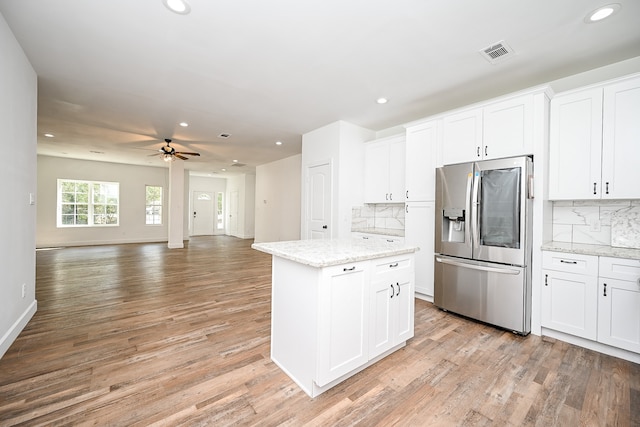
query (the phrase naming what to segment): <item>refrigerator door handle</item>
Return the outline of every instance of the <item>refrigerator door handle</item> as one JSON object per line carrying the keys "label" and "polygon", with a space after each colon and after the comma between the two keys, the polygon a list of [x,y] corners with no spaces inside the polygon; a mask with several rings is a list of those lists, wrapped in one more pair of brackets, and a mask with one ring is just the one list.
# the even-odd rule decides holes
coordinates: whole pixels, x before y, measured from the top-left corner
{"label": "refrigerator door handle", "polygon": [[472,228],[473,215],[472,211],[473,207],[472,195],[473,189],[473,173],[469,173],[467,178],[466,193],[466,216],[465,220],[467,224],[465,228],[465,239],[466,245],[470,245],[471,254],[473,253]]}
{"label": "refrigerator door handle", "polygon": [[479,227],[480,227],[479,208],[480,200],[479,202],[480,180],[480,172],[474,171],[471,206],[471,239],[473,251],[473,256],[476,257],[476,252],[479,246],[480,242],[480,238]]}
{"label": "refrigerator door handle", "polygon": [[520,271],[515,269],[505,268],[492,267],[466,263],[453,260],[445,258],[436,257],[436,261],[445,264],[466,268],[483,271],[498,273],[503,274],[516,275],[520,274]]}

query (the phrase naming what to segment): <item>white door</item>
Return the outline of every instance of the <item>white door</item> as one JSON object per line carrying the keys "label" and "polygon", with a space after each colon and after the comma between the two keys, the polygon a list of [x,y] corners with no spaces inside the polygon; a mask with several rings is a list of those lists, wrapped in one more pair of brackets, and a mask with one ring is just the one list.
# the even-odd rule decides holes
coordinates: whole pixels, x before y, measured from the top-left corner
{"label": "white door", "polygon": [[331,217],[331,165],[327,163],[322,165],[311,166],[307,168],[307,174],[308,178],[307,183],[307,211],[306,215],[307,223],[307,238],[316,239],[326,239],[331,238],[331,231],[330,227]]}
{"label": "white door", "polygon": [[229,220],[228,227],[229,225],[229,230],[228,234],[233,236],[237,236],[238,232],[238,199],[239,195],[237,190],[230,192],[229,209]]}
{"label": "white door", "polygon": [[192,231],[192,235],[214,235],[214,192],[194,191],[193,194]]}

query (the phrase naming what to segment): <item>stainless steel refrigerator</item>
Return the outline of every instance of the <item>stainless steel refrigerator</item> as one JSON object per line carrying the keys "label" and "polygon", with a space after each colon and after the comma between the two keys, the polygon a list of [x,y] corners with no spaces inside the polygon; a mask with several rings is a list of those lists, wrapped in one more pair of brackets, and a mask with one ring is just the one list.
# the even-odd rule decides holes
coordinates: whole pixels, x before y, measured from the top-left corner
{"label": "stainless steel refrigerator", "polygon": [[444,166],[436,171],[435,277],[434,290],[434,304],[440,308],[525,335],[531,330],[531,245],[533,182],[533,160],[529,157],[516,157]]}

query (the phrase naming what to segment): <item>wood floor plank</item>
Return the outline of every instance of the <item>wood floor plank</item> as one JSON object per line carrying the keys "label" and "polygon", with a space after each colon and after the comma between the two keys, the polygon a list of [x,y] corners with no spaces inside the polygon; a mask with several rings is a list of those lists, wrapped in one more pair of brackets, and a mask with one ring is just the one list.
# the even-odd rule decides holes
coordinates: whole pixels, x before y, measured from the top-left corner
{"label": "wood floor plank", "polygon": [[640,366],[546,337],[522,337],[439,310],[426,301],[415,300],[415,336],[400,350],[312,400],[270,360],[271,257],[250,248],[251,241],[222,236],[192,238],[184,249],[168,249],[165,244],[136,244],[62,249],[37,252],[36,291],[39,311],[0,361],[0,426],[88,425],[183,426],[468,426],[640,426]]}

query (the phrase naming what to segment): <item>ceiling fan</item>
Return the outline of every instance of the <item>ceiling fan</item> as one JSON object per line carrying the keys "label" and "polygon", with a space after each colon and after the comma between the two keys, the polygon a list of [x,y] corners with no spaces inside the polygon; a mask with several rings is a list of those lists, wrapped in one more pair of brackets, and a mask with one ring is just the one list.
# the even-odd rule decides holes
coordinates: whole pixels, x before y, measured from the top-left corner
{"label": "ceiling fan", "polygon": [[183,160],[188,160],[188,158],[183,155],[200,156],[200,154],[195,152],[180,152],[175,150],[175,148],[171,147],[170,144],[172,140],[168,138],[164,139],[166,145],[162,147],[158,150],[161,154],[162,159],[167,162],[175,160],[175,156],[176,157]]}

